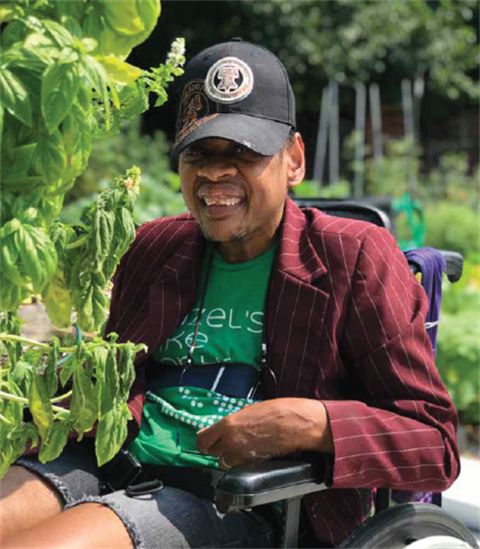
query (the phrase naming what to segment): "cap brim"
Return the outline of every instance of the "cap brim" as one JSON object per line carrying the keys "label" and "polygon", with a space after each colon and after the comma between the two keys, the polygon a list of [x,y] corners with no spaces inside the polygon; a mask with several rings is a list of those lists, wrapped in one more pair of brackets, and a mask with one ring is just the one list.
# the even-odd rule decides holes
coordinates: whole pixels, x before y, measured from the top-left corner
{"label": "cap brim", "polygon": [[176,158],[186,147],[199,140],[209,138],[215,138],[226,139],[237,143],[265,156],[273,156],[282,148],[293,126],[288,124],[242,114],[232,113],[222,113],[202,123],[199,119],[200,125],[174,146],[172,153]]}

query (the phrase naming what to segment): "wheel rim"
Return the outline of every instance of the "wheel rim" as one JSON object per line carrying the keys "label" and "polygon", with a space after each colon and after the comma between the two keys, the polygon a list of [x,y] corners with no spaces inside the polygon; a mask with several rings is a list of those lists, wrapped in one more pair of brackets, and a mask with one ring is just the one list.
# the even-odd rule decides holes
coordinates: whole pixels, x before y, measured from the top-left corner
{"label": "wheel rim", "polygon": [[431,536],[426,538],[420,539],[411,543],[407,545],[408,549],[471,549],[470,545],[464,541],[450,536]]}

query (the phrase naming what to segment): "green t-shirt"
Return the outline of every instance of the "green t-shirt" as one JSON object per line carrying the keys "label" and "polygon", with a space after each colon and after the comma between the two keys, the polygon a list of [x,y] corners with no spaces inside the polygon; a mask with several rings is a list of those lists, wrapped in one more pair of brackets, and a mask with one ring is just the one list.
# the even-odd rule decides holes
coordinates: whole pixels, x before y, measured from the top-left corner
{"label": "green t-shirt", "polygon": [[[276,249],[276,245],[263,254],[250,261],[241,263],[226,263],[216,251],[211,264],[208,284],[193,356],[193,365],[223,362],[228,368],[228,363],[243,363],[259,368],[263,328],[264,307],[272,263]],[[238,399],[200,388],[190,387],[180,387],[158,388],[153,386],[147,391],[140,433],[130,446],[130,450],[141,462],[157,464],[183,466],[205,466],[218,467],[218,459],[189,452],[196,452],[196,432],[200,429],[210,426],[223,417],[254,401],[250,399]],[[152,354],[161,369],[161,364],[176,365],[180,368],[185,367],[188,351],[191,345],[207,276],[208,264],[204,262],[196,305],[178,328],[162,346]]]}

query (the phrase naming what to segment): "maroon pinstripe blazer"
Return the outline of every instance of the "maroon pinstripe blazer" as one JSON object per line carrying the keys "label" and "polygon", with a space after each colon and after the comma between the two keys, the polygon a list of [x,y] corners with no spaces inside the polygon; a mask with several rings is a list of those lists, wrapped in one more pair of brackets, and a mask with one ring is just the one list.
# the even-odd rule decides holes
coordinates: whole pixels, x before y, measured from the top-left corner
{"label": "maroon pinstripe blazer", "polygon": [[[366,507],[366,488],[384,486],[409,490],[445,490],[459,474],[459,459],[455,435],[457,417],[453,404],[436,370],[430,342],[424,327],[428,301],[422,288],[410,271],[403,254],[388,231],[361,221],[332,217],[315,210],[302,211],[288,198],[273,267],[265,317],[269,367],[275,372],[278,384],[277,396],[321,399],[327,407],[334,442],[335,454],[330,466],[328,483],[335,489],[305,497],[305,507],[319,541],[335,545],[363,520]],[[144,342],[151,352],[171,334],[194,305],[205,241],[192,217],[186,214],[177,217],[155,220],[143,225],[117,273],[107,331],[120,333],[120,341]],[[142,366],[148,354],[142,353],[137,360],[138,376],[132,391],[130,405],[134,417],[132,435],[139,431],[145,387]],[[272,376],[264,376],[266,398],[274,396]]]}

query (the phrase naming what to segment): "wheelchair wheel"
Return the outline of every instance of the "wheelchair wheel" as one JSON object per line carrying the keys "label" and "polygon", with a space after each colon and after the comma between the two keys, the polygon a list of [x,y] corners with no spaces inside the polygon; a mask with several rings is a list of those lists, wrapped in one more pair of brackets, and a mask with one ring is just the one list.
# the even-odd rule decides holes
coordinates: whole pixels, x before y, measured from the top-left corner
{"label": "wheelchair wheel", "polygon": [[430,504],[416,503],[418,504],[407,503],[390,508],[376,515],[365,523],[354,530],[338,547],[344,549],[403,549],[407,547],[411,549],[458,549],[469,548],[479,549],[475,539],[466,526],[437,506]]}

